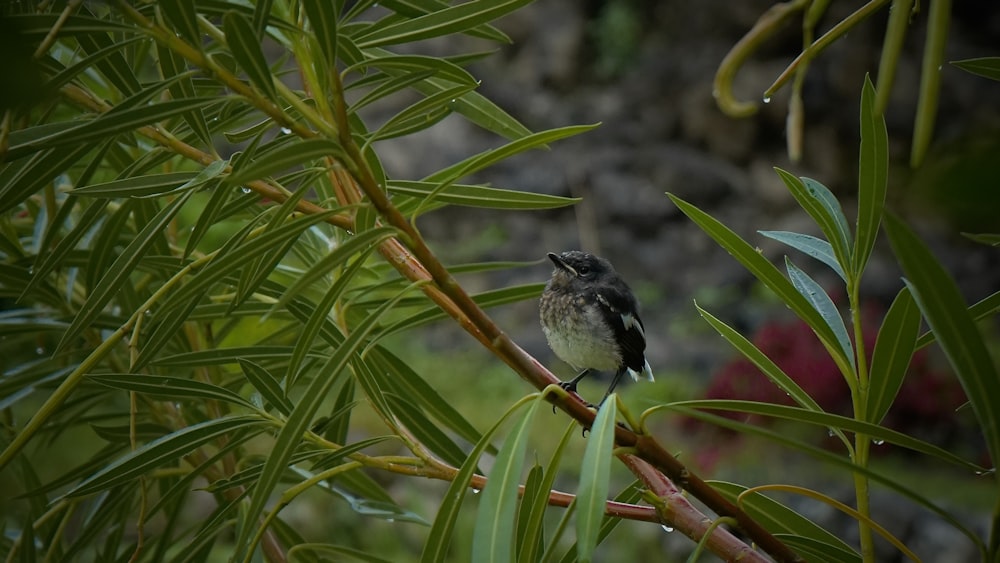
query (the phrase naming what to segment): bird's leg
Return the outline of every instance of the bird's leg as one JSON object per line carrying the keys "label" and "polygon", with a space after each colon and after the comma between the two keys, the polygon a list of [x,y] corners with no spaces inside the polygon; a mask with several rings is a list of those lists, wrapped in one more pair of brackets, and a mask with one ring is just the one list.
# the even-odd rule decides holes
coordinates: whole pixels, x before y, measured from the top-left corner
{"label": "bird's leg", "polygon": [[569,381],[559,383],[559,386],[568,392],[577,393],[577,386],[580,381],[589,373],[590,369],[584,369],[575,377]]}
{"label": "bird's leg", "polygon": [[609,387],[601,401],[598,406],[603,405],[603,403],[607,398],[614,390],[627,370],[626,366],[622,366],[615,374]]}

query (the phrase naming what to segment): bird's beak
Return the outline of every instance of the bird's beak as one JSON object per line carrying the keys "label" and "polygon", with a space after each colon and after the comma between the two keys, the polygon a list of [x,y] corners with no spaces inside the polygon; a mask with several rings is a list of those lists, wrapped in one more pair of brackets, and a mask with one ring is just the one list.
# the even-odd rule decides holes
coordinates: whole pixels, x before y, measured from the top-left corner
{"label": "bird's beak", "polygon": [[554,263],[557,268],[567,271],[576,276],[577,272],[557,254],[550,252],[547,255],[550,260]]}

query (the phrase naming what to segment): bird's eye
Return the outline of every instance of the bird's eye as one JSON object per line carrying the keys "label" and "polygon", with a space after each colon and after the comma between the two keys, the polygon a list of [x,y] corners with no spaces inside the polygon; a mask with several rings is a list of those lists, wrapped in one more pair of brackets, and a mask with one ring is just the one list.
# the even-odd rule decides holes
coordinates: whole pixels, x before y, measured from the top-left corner
{"label": "bird's eye", "polygon": [[580,266],[577,270],[580,275],[586,275],[590,273],[590,267],[586,265],[582,265],[584,266]]}

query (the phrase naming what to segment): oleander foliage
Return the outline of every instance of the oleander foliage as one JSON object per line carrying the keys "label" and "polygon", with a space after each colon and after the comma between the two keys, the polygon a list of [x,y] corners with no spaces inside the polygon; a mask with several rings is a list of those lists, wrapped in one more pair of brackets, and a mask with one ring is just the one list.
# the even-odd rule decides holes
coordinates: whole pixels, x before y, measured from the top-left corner
{"label": "oleander foliage", "polygon": [[[528,394],[488,431],[477,428],[389,346],[385,338],[460,314],[442,293],[454,290],[422,269],[434,266],[413,220],[444,206],[474,206],[513,211],[569,206],[575,200],[461,182],[495,162],[593,128],[575,126],[534,133],[476,91],[479,82],[465,68],[481,51],[434,57],[417,54],[420,42],[454,35],[495,43],[508,38],[490,22],[526,4],[527,0],[328,2],[182,0],[141,3],[8,4],[5,25],[16,31],[38,77],[35,93],[4,108],[0,170],[0,270],[3,437],[0,465],[6,534],[0,541],[7,560],[266,561],[386,560],[399,554],[378,549],[394,541],[351,543],[368,522],[427,528],[407,554],[425,561],[589,559],[619,521],[604,517],[617,412],[614,400],[601,410],[587,439],[576,502],[552,528],[547,507],[573,423],[543,465],[536,462],[522,479],[530,430],[543,398]],[[884,440],[970,472],[993,471],[952,452],[880,426],[916,349],[935,342],[942,347],[968,395],[993,462],[1000,451],[1000,381],[974,321],[996,314],[1000,293],[967,308],[940,265],[900,219],[883,219],[887,166],[885,131],[869,83],[863,92],[858,221],[852,230],[832,195],[819,182],[778,172],[807,213],[817,221],[826,239],[791,233],[763,233],[831,266],[843,279],[854,311],[861,279],[879,232],[885,230],[907,277],[869,355],[849,333],[860,326],[854,315],[847,323],[817,283],[789,260],[784,275],[735,233],[677,197],[675,203],[776,293],[815,331],[853,391],[854,418],[827,413],[733,329],[700,308],[706,320],[796,400],[796,407],[744,402],[687,402],[664,407],[759,434],[767,431],[714,417],[711,408],[755,413],[829,428],[843,445],[844,456],[785,439],[784,443],[845,470],[857,489],[861,551],[760,493],[728,482],[713,484],[801,554],[845,561],[870,560],[869,482],[888,486],[926,506],[966,533],[987,558],[997,558],[999,508],[990,537],[982,538],[943,507],[867,467],[870,444]],[[379,162],[380,141],[408,137],[452,115],[496,134],[497,146],[416,180],[388,177]],[[334,497],[329,538],[306,537],[282,512],[300,496],[320,492]],[[433,515],[415,510],[380,478],[389,475],[422,484],[433,478],[450,482]],[[464,497],[480,476],[482,455],[493,457],[471,536],[457,549]],[[536,297],[541,288],[534,284],[493,290],[471,296],[482,308]],[[518,265],[461,263],[446,270],[454,274]],[[637,505],[643,491],[630,485],[615,500]]]}

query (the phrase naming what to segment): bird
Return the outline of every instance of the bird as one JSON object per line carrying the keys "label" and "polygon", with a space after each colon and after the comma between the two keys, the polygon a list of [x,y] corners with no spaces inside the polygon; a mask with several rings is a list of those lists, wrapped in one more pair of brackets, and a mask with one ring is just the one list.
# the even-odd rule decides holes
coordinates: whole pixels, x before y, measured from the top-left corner
{"label": "bird", "polygon": [[645,329],[638,313],[638,302],[628,285],[608,260],[583,251],[572,250],[559,253],[547,253],[555,268],[541,296],[539,306],[541,326],[549,346],[557,357],[575,369],[581,370],[577,376],[559,384],[563,389],[575,393],[579,382],[592,370],[616,372],[601,404],[612,393],[626,371],[637,382],[641,375],[650,381],[655,379],[645,355],[646,344]]}

